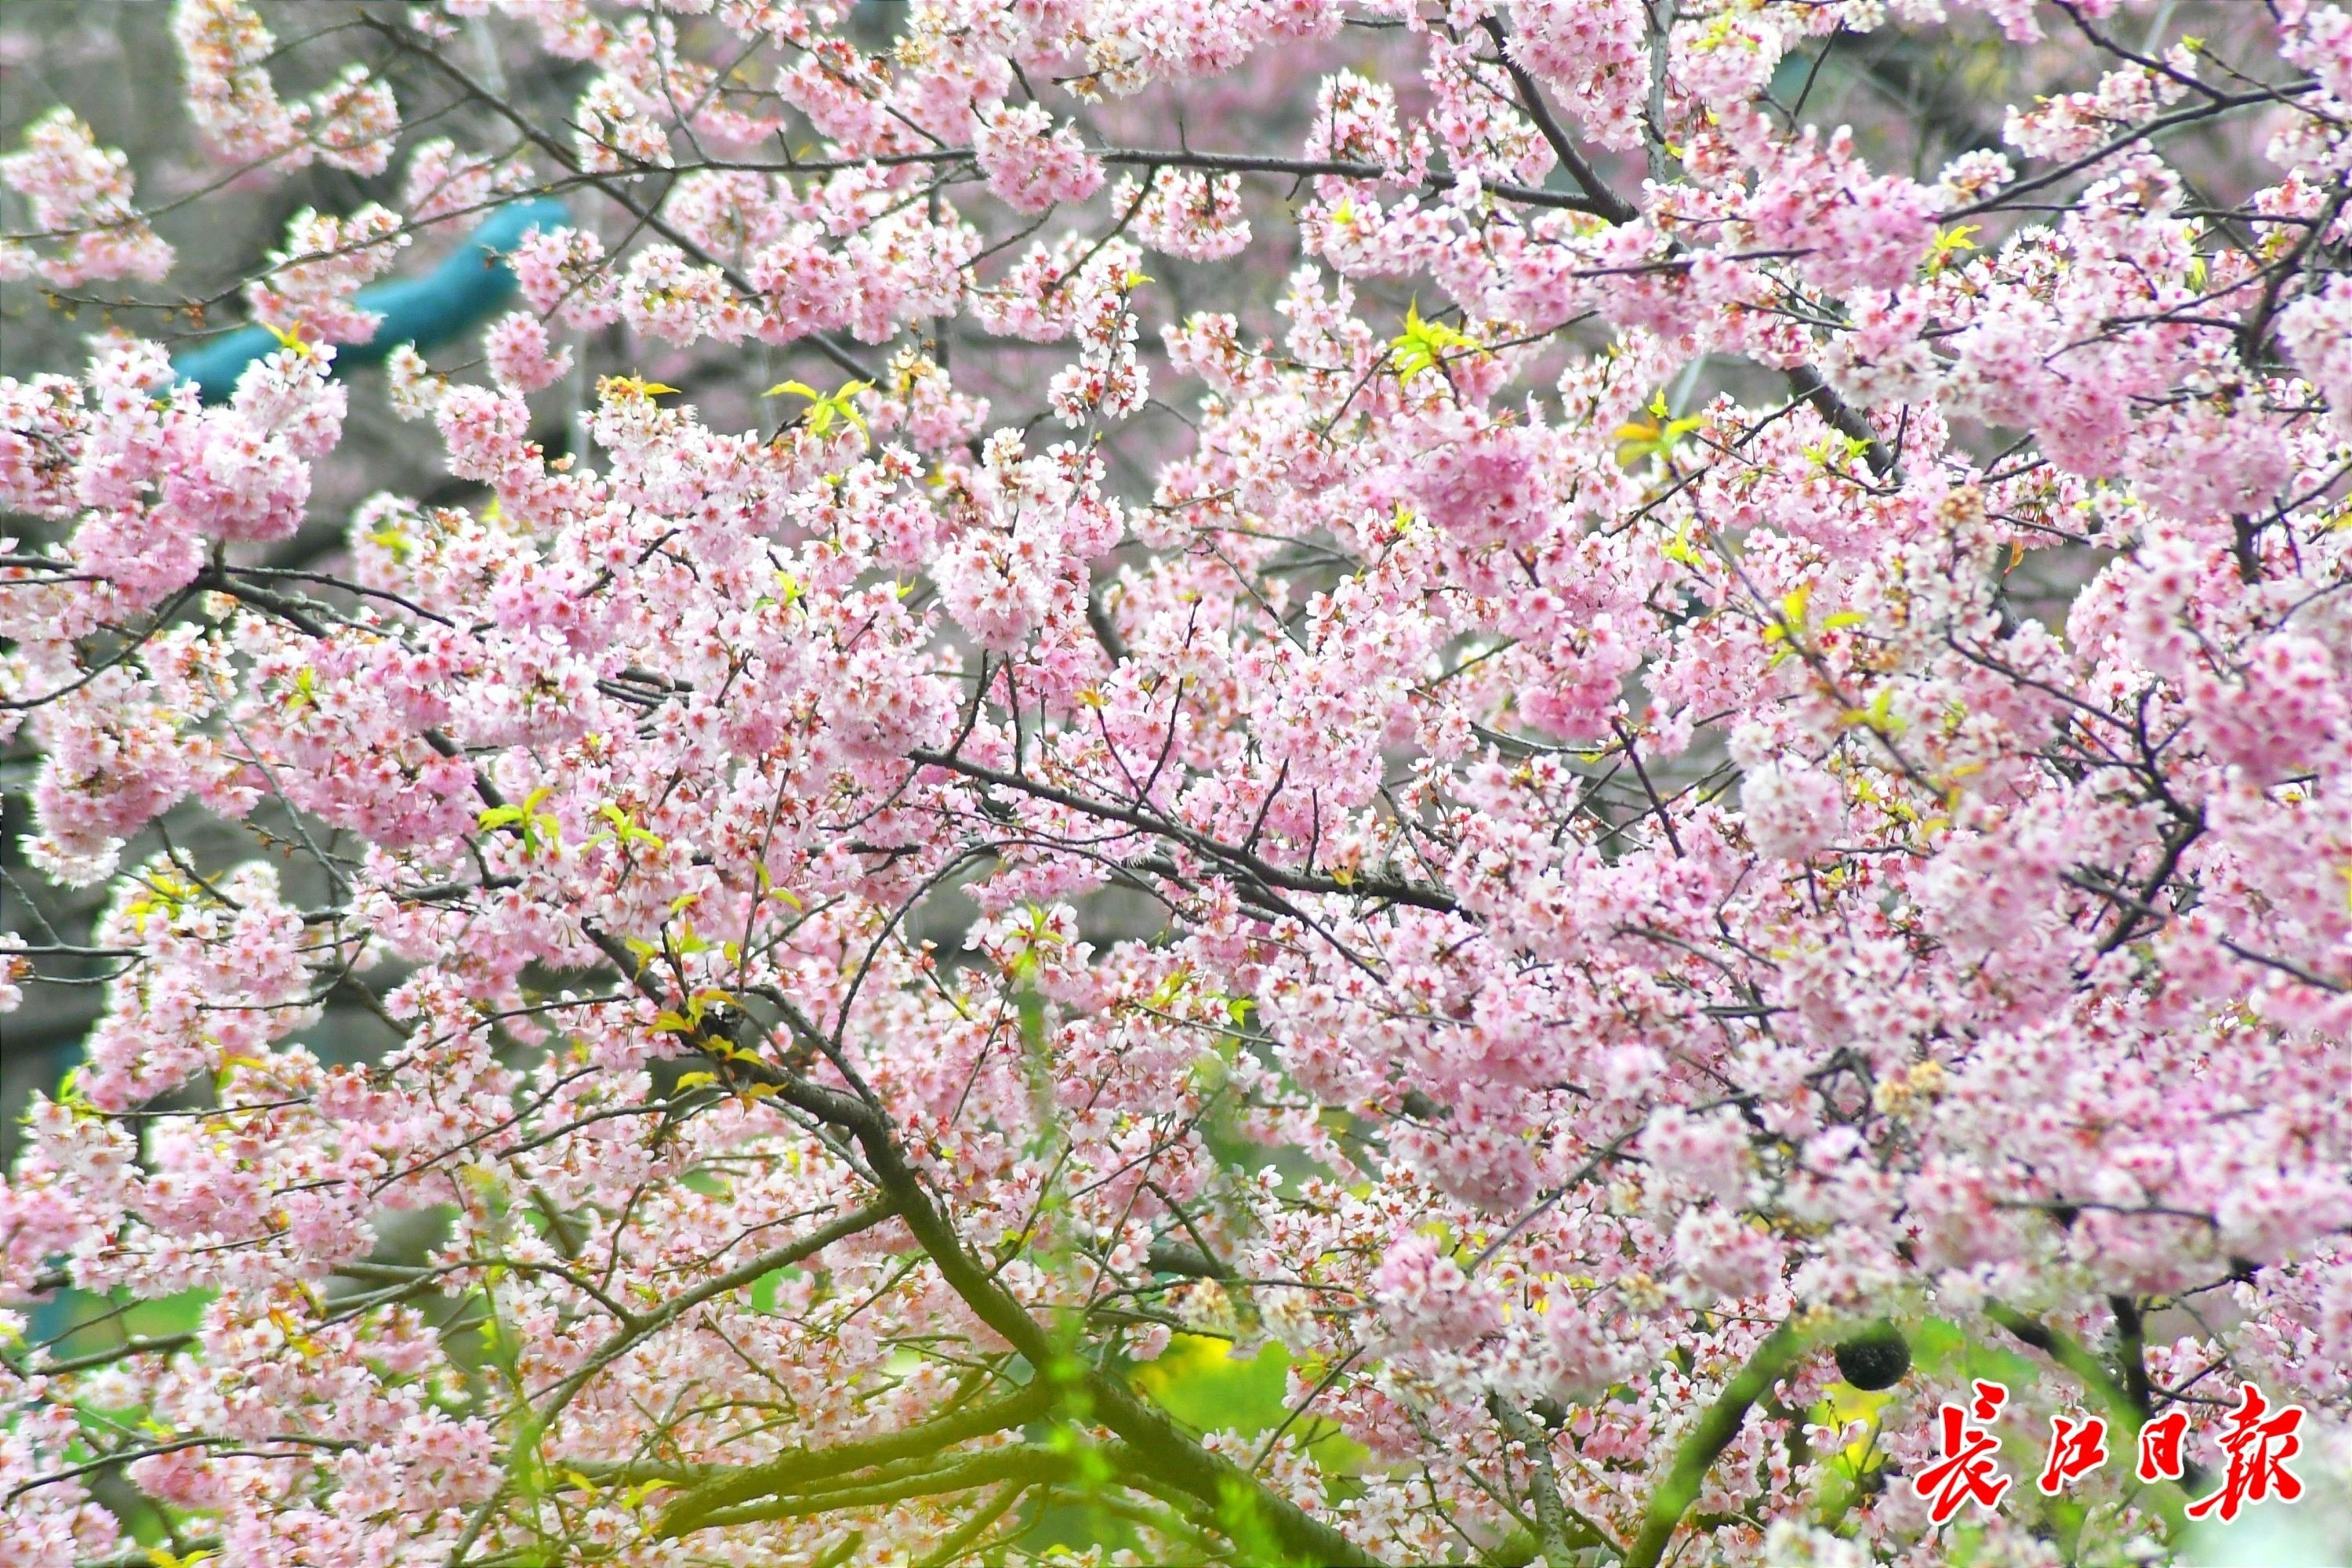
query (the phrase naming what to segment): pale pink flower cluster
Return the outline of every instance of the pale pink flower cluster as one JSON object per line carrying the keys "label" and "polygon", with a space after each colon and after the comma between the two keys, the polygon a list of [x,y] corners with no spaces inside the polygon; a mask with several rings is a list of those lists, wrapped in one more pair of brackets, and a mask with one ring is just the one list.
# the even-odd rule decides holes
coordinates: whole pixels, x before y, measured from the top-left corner
{"label": "pale pink flower cluster", "polygon": [[2160,106],[2178,100],[2185,89],[2177,82],[2142,66],[2136,65],[2106,73],[2095,92],[2075,92],[2054,97],[2024,110],[2011,105],[2003,132],[2003,140],[2032,157],[2056,160],[2080,158],[2116,134],[2121,127],[2147,117]]}
{"label": "pale pink flower cluster", "polygon": [[2307,3],[2281,8],[2289,26],[2280,52],[2288,59],[2311,71],[2330,96],[2339,103],[2352,103],[2352,15],[2335,4],[2308,7]]}
{"label": "pale pink flower cluster", "polygon": [[582,167],[592,174],[613,174],[634,168],[667,166],[671,161],[670,139],[644,96],[620,77],[606,75],[593,81],[573,110],[574,138]]}
{"label": "pale pink flower cluster", "polygon": [[1779,157],[1779,161],[1748,200],[1746,216],[1759,247],[1796,252],[1807,279],[1826,291],[1842,292],[1857,288],[1892,288],[1908,279],[1934,231],[1934,192],[1899,174],[1871,174],[1853,152],[1850,135],[1843,131],[1820,143],[1809,131]]}
{"label": "pale pink flower cluster", "polygon": [[1318,90],[1314,120],[1304,151],[1308,158],[1365,163],[1416,184],[1427,153],[1425,135],[1409,139],[1402,127],[1394,88],[1368,79],[1352,70],[1343,69],[1324,79]]}
{"label": "pale pink flower cluster", "polygon": [[254,8],[241,0],[180,0],[173,14],[173,31],[187,74],[189,103],[198,127],[223,157],[241,162],[267,160],[285,153],[300,142],[306,126],[300,110],[289,110],[278,96],[266,64],[278,42]]}
{"label": "pale pink flower cluster", "polygon": [[436,138],[416,147],[408,156],[399,207],[412,225],[421,226],[445,217],[478,213],[504,195],[527,188],[533,181],[527,164],[517,160],[501,163],[486,155],[461,152],[451,138]]}
{"label": "pale pink flower cluster", "polygon": [[329,342],[364,343],[373,336],[383,316],[354,304],[351,298],[360,288],[390,268],[411,239],[399,216],[373,202],[345,218],[326,217],[307,207],[289,220],[285,249],[271,253],[269,270],[246,287],[247,301],[255,318],[282,331]]}
{"label": "pale pink flower cluster", "polygon": [[1837,779],[1793,760],[1773,760],[1748,768],[1743,777],[1741,802],[1747,827],[1759,850],[1778,858],[1801,861],[1832,841],[1843,800]]}
{"label": "pale pink flower cluster", "polygon": [[[292,340],[207,405],[154,342],[100,337],[83,368],[0,379],[0,724],[23,800],[25,876],[86,889],[79,923],[0,941],[0,1010],[91,997],[77,1076],[34,1098],[0,1205],[0,1560],[127,1563],[160,1518],[181,1563],[940,1562],[1028,1554],[1075,1496],[1120,1522],[1108,1559],[1874,1565],[2200,1561],[2170,1489],[2106,1472],[1939,1533],[1909,1489],[1967,1370],[2017,1365],[2011,1459],[2061,1416],[2198,1411],[2197,1463],[2225,1474],[2200,1389],[2242,1378],[2303,1407],[2315,1498],[2352,1430],[2352,632],[2345,21],[2337,5],[2215,7],[2195,48],[2113,5],[2044,5],[1779,0],[1731,5],[935,0],[897,22],[769,0],[456,0],[279,47],[250,4],[187,0],[173,12],[198,128],[235,158],[402,171],[399,205],[299,218],[249,300]],[[354,298],[416,228],[542,189],[572,211],[511,255],[523,301],[439,362],[395,350],[381,384],[446,471],[362,475],[331,344],[373,329]],[[0,265],[54,283],[152,275],[125,163],[60,111],[0,167],[35,220]],[[1849,86],[1870,63],[1962,46],[2004,85],[1967,123],[1914,127]],[[404,132],[378,79],[337,70],[358,40],[441,84],[498,60],[535,132],[467,111]],[[170,1337],[18,1343],[58,1289],[187,1310]],[[1862,1417],[1840,1342],[1884,1319],[1916,1353]],[[1821,65],[1804,113],[1771,88]],[[336,85],[289,106],[270,76]]]}
{"label": "pale pink flower cluster", "polygon": [[132,277],[153,282],[164,277],[173,266],[173,251],[136,211],[127,160],[121,153],[99,148],[91,129],[68,109],[60,105],[28,126],[22,150],[0,158],[0,180],[28,201],[35,237],[59,244],[57,254],[44,256],[20,239],[0,238],[0,279],[22,278],[35,272],[52,284],[66,289],[89,281]]}
{"label": "pale pink flower cluster", "polygon": [[533,228],[508,258],[525,300],[541,318],[559,312],[569,325],[592,329],[618,319],[615,284],[604,246],[594,234],[572,226],[548,230]]}
{"label": "pale pink flower cluster", "polygon": [[1650,49],[1643,0],[1518,0],[1508,8],[1516,31],[1508,50],[1517,63],[1555,89],[1587,132],[1601,147],[1622,148],[1637,144],[1650,86]]}
{"label": "pale pink flower cluster", "polygon": [[381,174],[389,163],[401,122],[394,90],[357,61],[347,66],[334,82],[306,101],[289,106],[278,95],[268,67],[278,41],[247,0],[178,0],[172,24],[186,75],[188,108],[199,130],[221,158],[242,163],[271,163],[289,171],[315,159],[362,176]]}
{"label": "pale pink flower cluster", "polygon": [[1033,102],[1016,107],[1003,107],[975,128],[972,140],[976,159],[986,176],[990,191],[1018,211],[1039,214],[1062,202],[1082,202],[1103,185],[1103,166],[1086,150],[1068,124],[1056,126],[1049,110]]}
{"label": "pale pink flower cluster", "polygon": [[1671,36],[1675,75],[1697,100],[1713,108],[1730,110],[1752,99],[1767,87],[1790,42],[1780,26],[1782,17],[1768,11],[1746,15],[1727,10],[1705,20],[1695,18],[1676,23]]}
{"label": "pale pink flower cluster", "polygon": [[1136,353],[1139,334],[1130,296],[1132,289],[1144,280],[1139,274],[1125,273],[1113,278],[1105,268],[1086,271],[1067,292],[1074,297],[1074,333],[1081,346],[1078,360],[1055,374],[1049,385],[1049,403],[1065,424],[1075,426],[1095,421],[1116,422],[1140,409],[1149,393],[1149,373]]}
{"label": "pale pink flower cluster", "polygon": [[2326,401],[2340,424],[2352,418],[2352,281],[2340,277],[2289,306],[2280,316],[2278,334],[2292,354],[2297,367]]}
{"label": "pale pink flower cluster", "polygon": [[[1242,207],[1240,179],[1234,175],[1212,176],[1186,171],[1161,171],[1154,179],[1148,194],[1143,195],[1137,222],[1137,235],[1148,247],[1193,262],[1218,261],[1240,253],[1250,245],[1253,231]],[[1136,200],[1138,190],[1124,181],[1112,193],[1113,205],[1123,209]]]}
{"label": "pale pink flower cluster", "polygon": [[543,321],[528,312],[511,312],[485,330],[484,339],[485,356],[492,374],[500,385],[525,395],[541,391],[565,374],[572,364],[572,352],[568,346],[551,354],[549,335]]}
{"label": "pale pink flower cluster", "polygon": [[373,77],[364,66],[356,63],[346,68],[334,83],[320,91],[309,102],[309,140],[320,162],[363,177],[380,174],[389,166],[401,123],[396,100],[390,86]]}

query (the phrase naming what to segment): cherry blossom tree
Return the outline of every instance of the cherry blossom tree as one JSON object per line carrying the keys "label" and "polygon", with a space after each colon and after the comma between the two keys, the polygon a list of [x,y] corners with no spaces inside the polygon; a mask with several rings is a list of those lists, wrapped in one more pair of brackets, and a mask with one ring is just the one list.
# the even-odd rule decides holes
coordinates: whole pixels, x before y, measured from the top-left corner
{"label": "cherry blossom tree", "polygon": [[[2308,0],[919,0],[891,21],[797,0],[462,0],[310,9],[180,0],[170,20],[216,181],[165,202],[68,106],[8,153],[0,278],[116,311],[81,370],[0,381],[0,738],[37,764],[14,874],[89,892],[87,929],[18,928],[0,1007],[54,982],[103,992],[76,1072],[35,1100],[0,1207],[0,1563],[253,1565],[1142,1562],[1947,1564],[2164,1562],[2181,1550],[2242,1384],[2303,1408],[2302,1478],[2344,1473],[2352,1408],[2352,14]],[[511,251],[519,302],[471,341],[338,380],[382,321],[359,297],[524,196],[565,204]],[[1943,1404],[1996,1377],[2008,1473],[2031,1482],[2055,1422],[2106,1421],[2120,1461],[1937,1527],[1918,1489]],[[174,224],[325,169],[367,199],[301,215],[241,295],[175,288]],[[397,474],[350,517],[312,515],[356,399],[431,429],[447,474]],[[173,346],[247,314],[282,341],[219,397],[175,376]],[[2133,1433],[2187,1415],[2180,1479],[2135,1479]],[[41,1307],[68,1290],[106,1310],[63,1338]],[[121,1331],[161,1300],[184,1327]]]}

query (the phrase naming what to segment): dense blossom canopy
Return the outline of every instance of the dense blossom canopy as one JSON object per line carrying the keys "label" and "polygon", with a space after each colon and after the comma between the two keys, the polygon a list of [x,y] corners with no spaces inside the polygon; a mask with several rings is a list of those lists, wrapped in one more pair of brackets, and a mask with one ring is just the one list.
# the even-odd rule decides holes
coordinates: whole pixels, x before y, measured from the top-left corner
{"label": "dense blossom canopy", "polygon": [[[94,890],[89,928],[14,938],[0,1007],[55,978],[103,986],[78,1072],[35,1103],[0,1208],[2,1562],[44,1568],[216,1552],[226,1565],[928,1563],[1087,1550],[1147,1561],[1826,1564],[2150,1561],[2179,1550],[2242,1384],[2305,1408],[2300,1473],[2324,1490],[2352,1421],[2352,14],[2304,0],[2181,6],[2063,0],[919,0],[893,27],[799,0],[461,0],[349,7],[302,37],[245,0],[180,0],[172,25],[223,198],[323,168],[373,199],[299,215],[242,303],[286,341],[210,404],[169,366],[190,316],[127,313],[79,373],[0,380],[0,737],[38,762],[16,873]],[[66,296],[170,302],[173,220],[69,107],[8,153],[0,277]],[[568,204],[512,254],[518,306],[471,342],[346,384],[333,361],[378,325],[356,296],[533,191]],[[386,397],[446,452],[361,507],[329,552],[288,562],[355,398]],[[2009,1496],[1940,1529],[1915,1489],[1946,1400],[1998,1373]],[[1818,121],[1816,88],[1945,48],[2017,96]],[[45,1342],[33,1309],[66,1288],[101,1302],[194,1301],[184,1331]],[[2031,1485],[2053,1423],[2094,1415],[2123,1458],[2047,1499]],[[2134,1480],[2133,1434],[2176,1408],[2190,1415],[2182,1482]],[[366,1049],[330,1048],[327,1009],[364,1010]]]}

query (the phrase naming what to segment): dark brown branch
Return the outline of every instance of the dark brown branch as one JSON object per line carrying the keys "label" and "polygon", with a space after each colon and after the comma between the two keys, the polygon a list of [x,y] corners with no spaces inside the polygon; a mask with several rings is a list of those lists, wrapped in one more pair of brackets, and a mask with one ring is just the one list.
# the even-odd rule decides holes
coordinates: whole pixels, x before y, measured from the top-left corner
{"label": "dark brown branch", "polygon": [[[855,1142],[893,1212],[904,1222],[943,1279],[972,1311],[1044,1376],[1071,1363],[1066,1353],[988,1268],[970,1253],[919,1174],[908,1163],[888,1119],[869,1102],[744,1055],[716,1052],[712,1038],[697,1032],[687,1042],[712,1055],[720,1068],[772,1086],[779,1100],[844,1131]],[[1251,1510],[1286,1552],[1310,1562],[1371,1566],[1378,1563],[1349,1539],[1269,1489],[1243,1468],[1204,1447],[1118,1379],[1087,1368],[1075,1375],[1096,1420],[1127,1442],[1153,1474],[1213,1507],[1239,1506]],[[592,926],[583,926],[584,935],[650,998],[660,1001],[659,988],[645,975],[621,942]],[[795,1035],[808,1034],[805,1022],[794,1024]]]}
{"label": "dark brown branch", "polygon": [[1154,812],[1094,799],[1030,777],[988,767],[951,753],[920,749],[909,753],[915,762],[942,768],[980,782],[1003,786],[1101,819],[1120,822],[1147,834],[1171,838],[1265,887],[1299,892],[1348,895],[1452,913],[1457,907],[1452,896],[1437,887],[1377,875],[1357,875],[1343,882],[1333,877],[1296,871],[1278,867],[1236,847],[1223,844]]}
{"label": "dark brown branch", "polygon": [[1522,105],[1559,160],[1585,195],[1588,205],[1584,208],[1618,224],[1631,223],[1640,216],[1639,209],[1604,183],[1549,109],[1538,83],[1514,58],[1500,18],[1490,16],[1480,24],[1495,41]]}

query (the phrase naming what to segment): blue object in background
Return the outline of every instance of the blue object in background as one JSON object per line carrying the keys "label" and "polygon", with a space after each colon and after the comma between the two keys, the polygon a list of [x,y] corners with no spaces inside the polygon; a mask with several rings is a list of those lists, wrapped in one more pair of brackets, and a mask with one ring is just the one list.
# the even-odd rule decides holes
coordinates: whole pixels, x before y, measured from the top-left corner
{"label": "blue object in background", "polygon": [[[383,317],[375,333],[366,343],[337,345],[335,369],[338,374],[352,366],[381,362],[399,344],[413,342],[422,351],[445,343],[482,324],[514,297],[518,284],[504,260],[530,228],[552,229],[572,222],[569,209],[560,199],[535,196],[498,208],[432,272],[422,277],[375,285],[359,291],[353,302]],[[173,358],[173,370],[210,403],[227,398],[246,367],[279,346],[279,340],[262,326],[252,324]]]}

